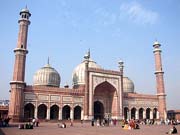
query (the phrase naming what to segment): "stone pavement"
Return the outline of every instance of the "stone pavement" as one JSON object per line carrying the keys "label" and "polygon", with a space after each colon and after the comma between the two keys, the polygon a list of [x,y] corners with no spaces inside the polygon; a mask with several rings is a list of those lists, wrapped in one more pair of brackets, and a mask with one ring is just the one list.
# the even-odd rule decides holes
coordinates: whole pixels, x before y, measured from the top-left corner
{"label": "stone pavement", "polygon": [[[84,123],[83,126],[79,123],[75,123],[72,128],[68,122],[67,127],[68,128],[63,129],[58,127],[56,123],[43,122],[42,124],[41,122],[39,127],[34,127],[34,129],[18,129],[17,124],[15,126],[14,124],[9,127],[4,128],[0,128],[0,135],[165,135],[166,133],[171,127],[170,125],[149,125],[151,126],[145,125],[140,125],[140,129],[138,130],[126,130],[122,129],[120,125],[107,127],[92,127],[91,128],[90,123]],[[180,125],[177,125],[176,127],[178,131],[178,134],[176,135],[180,135]]]}

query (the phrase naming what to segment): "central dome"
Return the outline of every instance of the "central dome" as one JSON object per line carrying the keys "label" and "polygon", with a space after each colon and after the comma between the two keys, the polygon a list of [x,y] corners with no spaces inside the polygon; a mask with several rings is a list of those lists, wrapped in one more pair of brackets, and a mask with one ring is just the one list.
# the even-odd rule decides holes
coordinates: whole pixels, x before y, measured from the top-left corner
{"label": "central dome", "polygon": [[[85,83],[85,60],[75,68],[72,75],[73,82],[73,86],[78,85],[86,84]],[[96,62],[91,59],[89,59],[89,67],[92,68],[101,68]]]}
{"label": "central dome", "polygon": [[60,83],[60,76],[58,72],[48,64],[47,65],[38,70],[35,74],[33,78],[33,85],[36,86],[46,86],[59,87]]}

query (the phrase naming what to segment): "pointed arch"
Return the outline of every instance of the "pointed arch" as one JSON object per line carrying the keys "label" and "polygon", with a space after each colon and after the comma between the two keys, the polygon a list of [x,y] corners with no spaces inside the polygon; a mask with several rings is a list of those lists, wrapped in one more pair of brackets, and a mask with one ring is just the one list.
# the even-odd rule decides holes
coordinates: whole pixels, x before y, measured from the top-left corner
{"label": "pointed arch", "polygon": [[46,119],[47,113],[47,106],[44,104],[42,104],[38,106],[38,118],[41,119]]}
{"label": "pointed arch", "polygon": [[[94,94],[94,101],[99,101],[103,104],[104,112],[102,113],[107,113],[111,114],[112,117],[116,117],[117,115],[118,110],[119,112],[118,107],[118,102],[119,104],[118,99],[119,98],[117,92],[117,91],[114,86],[109,83],[108,81],[105,81],[95,87]],[[96,118],[95,114],[94,115]],[[96,105],[95,103],[94,105]],[[95,106],[94,107],[95,109]]]}
{"label": "pointed arch", "polygon": [[69,119],[70,117],[70,109],[71,109],[69,105],[65,105],[62,110],[62,119],[65,120]]}
{"label": "pointed arch", "polygon": [[79,105],[75,107],[74,110],[74,119],[77,120],[81,120],[81,111],[82,109]]}
{"label": "pointed arch", "polygon": [[59,107],[57,105],[53,105],[52,107],[51,105],[50,112],[50,119],[55,120],[57,120],[59,116]]}
{"label": "pointed arch", "polygon": [[136,117],[136,108],[134,106],[131,110],[131,119],[135,119]]}
{"label": "pointed arch", "polygon": [[107,81],[105,81],[97,85],[96,86],[94,90],[94,95],[98,93],[99,90],[99,93],[104,94],[112,94],[116,93],[117,95],[117,90],[116,89],[112,84]]}
{"label": "pointed arch", "polygon": [[150,119],[150,114],[151,110],[152,109],[148,108],[146,110],[146,119]]}
{"label": "pointed arch", "polygon": [[153,111],[153,119],[157,119],[157,108],[154,108]]}
{"label": "pointed arch", "polygon": [[95,80],[93,80],[97,82],[94,84],[93,89],[94,91],[96,87],[101,84],[105,82],[109,83],[111,85],[117,90],[118,90],[118,84],[117,86],[118,82],[116,79],[115,79],[103,77],[97,77],[98,80],[97,81]]}
{"label": "pointed arch", "polygon": [[104,108],[103,103],[102,103],[99,101],[95,101],[94,104],[94,118],[97,119],[103,119],[104,117]]}
{"label": "pointed arch", "polygon": [[143,118],[143,114],[144,110],[145,109],[141,108],[139,110],[139,119],[142,120]]}
{"label": "pointed arch", "polygon": [[129,108],[128,107],[124,107],[124,119],[127,120],[129,119]]}
{"label": "pointed arch", "polygon": [[34,114],[35,106],[31,103],[29,103],[25,105],[24,110],[24,118],[28,120],[33,119],[34,118]]}

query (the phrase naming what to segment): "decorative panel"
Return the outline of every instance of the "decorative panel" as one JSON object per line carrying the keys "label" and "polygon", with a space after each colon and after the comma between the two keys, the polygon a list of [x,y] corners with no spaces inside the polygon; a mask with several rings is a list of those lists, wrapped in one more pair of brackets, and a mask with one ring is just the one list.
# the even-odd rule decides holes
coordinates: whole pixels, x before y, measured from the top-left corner
{"label": "decorative panel", "polygon": [[47,95],[39,95],[38,98],[40,100],[48,100],[49,99]]}
{"label": "decorative panel", "polygon": [[65,102],[69,102],[72,101],[72,97],[63,97],[63,101]]}

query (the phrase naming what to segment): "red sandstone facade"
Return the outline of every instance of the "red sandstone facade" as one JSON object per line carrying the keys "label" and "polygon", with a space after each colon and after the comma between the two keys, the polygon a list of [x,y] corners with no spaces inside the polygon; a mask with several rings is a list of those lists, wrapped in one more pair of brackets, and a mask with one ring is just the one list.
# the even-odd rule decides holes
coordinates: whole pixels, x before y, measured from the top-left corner
{"label": "red sandstone facade", "polygon": [[10,99],[9,116],[15,121],[21,121],[19,120],[23,119],[23,115],[24,111],[23,110],[24,106],[23,101],[24,103],[23,93],[24,95],[24,90],[26,85],[24,81],[25,75],[25,70],[26,54],[28,53],[27,48],[27,42],[28,26],[30,23],[29,18],[31,15],[28,10],[25,9],[20,12],[21,18],[18,22],[19,24],[19,32],[18,37],[17,48],[14,49],[15,56],[15,60],[13,77],[13,81],[10,82],[11,86],[11,95]]}
{"label": "red sandstone facade", "polygon": [[[134,91],[130,89],[130,93],[128,90],[134,86],[126,77],[126,81],[129,81],[127,90],[125,90],[125,86],[123,72],[123,62],[119,61],[119,71],[106,70],[97,66],[95,62],[90,59],[90,52],[84,57],[85,59],[81,66],[77,68],[79,70],[74,75],[73,79],[74,83],[73,88],[66,87],[64,88],[59,88],[60,77],[56,71],[49,64],[41,69],[36,75],[34,85],[26,85],[24,78],[25,74],[25,65],[27,50],[27,42],[28,26],[30,23],[29,18],[31,15],[28,9],[23,9],[20,13],[21,17],[19,21],[20,26],[19,31],[17,47],[14,51],[15,53],[15,61],[13,77],[13,81],[10,82],[11,86],[11,93],[9,111],[9,115],[13,121],[20,121],[30,119],[34,117],[36,118],[48,120],[54,119],[58,120],[69,119],[82,119],[86,120],[106,118],[121,119],[129,119],[133,118],[138,119],[153,119],[165,118],[166,107],[164,86],[161,59],[159,48],[160,44],[154,44],[155,49],[154,52],[155,56],[157,85],[157,95],[147,95],[134,93]],[[78,83],[74,82],[78,80]]]}

